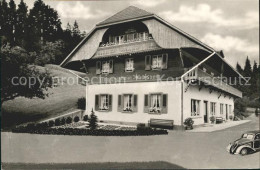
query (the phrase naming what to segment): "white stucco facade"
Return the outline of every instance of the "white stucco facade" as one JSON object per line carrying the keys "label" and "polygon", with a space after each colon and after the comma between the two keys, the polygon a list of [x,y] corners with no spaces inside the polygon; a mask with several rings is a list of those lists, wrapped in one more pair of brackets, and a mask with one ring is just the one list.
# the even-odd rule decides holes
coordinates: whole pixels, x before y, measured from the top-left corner
{"label": "white stucco facade", "polygon": [[[196,125],[197,125],[205,123],[204,120],[204,116],[206,113],[206,106],[207,108],[207,117],[208,123],[210,122],[209,118],[212,116],[210,108],[210,103],[213,102],[215,103],[215,117],[222,117],[226,120],[227,117],[228,119],[230,115],[234,115],[233,110],[234,112],[234,98],[228,95],[225,96],[222,92],[222,94],[218,91],[217,90],[213,91],[210,91],[209,88],[203,87],[200,90],[198,86],[189,86],[186,92],[183,92],[184,97],[183,98],[183,114],[184,120],[189,117],[193,118],[195,126]],[[192,99],[201,101],[199,103],[199,116],[191,116],[191,101]],[[220,104],[223,104],[223,114],[220,114]],[[226,116],[226,106],[228,106],[228,116]],[[187,86],[186,82],[184,86],[184,87]],[[207,106],[205,103],[203,102],[207,102]]]}
{"label": "white stucco facade", "polygon": [[[108,94],[112,95],[112,111],[108,112],[100,111],[95,111],[95,114],[98,116],[99,120],[103,120],[124,122],[143,123],[147,123],[152,118],[161,119],[174,120],[174,125],[181,124],[181,81],[172,81],[170,82],[143,82],[120,84],[112,84],[90,85],[88,86],[86,92],[87,100],[87,114],[90,114],[91,109],[95,107],[95,94]],[[168,101],[167,105],[168,109],[167,113],[161,114],[154,114],[144,113],[144,95],[152,93],[163,93],[168,95]],[[118,112],[118,95],[123,94],[129,94],[127,93],[137,94],[137,112],[131,113],[126,113]]]}
{"label": "white stucco facade", "polygon": [[[182,101],[182,94],[181,81],[170,81],[168,82],[140,82],[120,84],[110,84],[88,85],[86,92],[86,96],[87,107],[86,114],[90,114],[92,107],[99,120],[108,121],[124,122],[139,123],[147,123],[152,118],[159,119],[174,120],[174,125],[181,126],[182,116],[182,105],[183,107],[183,121],[190,116],[194,121],[194,125],[197,125],[205,123],[204,116],[206,113],[206,109],[204,101],[207,102],[207,122],[210,123],[209,119],[212,115],[210,109],[210,103],[213,102],[215,103],[215,117],[223,117],[224,119],[229,118],[230,115],[235,115],[233,114],[234,106],[234,98],[228,95],[220,94],[218,90],[212,91],[204,87],[199,90],[199,86],[189,86],[185,92],[187,85],[184,81],[183,84],[183,104]],[[146,113],[144,111],[144,95],[152,93],[160,93],[167,94],[167,113],[156,114]],[[127,113],[118,111],[118,95],[123,94],[137,94],[137,111],[132,113]],[[112,95],[112,111],[99,111],[95,110],[95,95],[98,94],[107,94]],[[199,116],[192,116],[191,111],[191,99],[200,101],[199,104]],[[220,104],[223,104],[223,114],[220,114]],[[229,109],[226,112],[226,107]]]}

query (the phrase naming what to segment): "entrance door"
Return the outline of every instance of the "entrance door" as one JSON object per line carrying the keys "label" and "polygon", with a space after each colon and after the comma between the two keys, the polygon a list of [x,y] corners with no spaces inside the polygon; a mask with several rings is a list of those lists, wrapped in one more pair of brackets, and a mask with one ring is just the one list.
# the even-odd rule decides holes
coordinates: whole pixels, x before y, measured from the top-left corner
{"label": "entrance door", "polygon": [[208,123],[208,101],[204,101],[204,123]]}
{"label": "entrance door", "polygon": [[228,104],[226,104],[226,120],[228,120]]}

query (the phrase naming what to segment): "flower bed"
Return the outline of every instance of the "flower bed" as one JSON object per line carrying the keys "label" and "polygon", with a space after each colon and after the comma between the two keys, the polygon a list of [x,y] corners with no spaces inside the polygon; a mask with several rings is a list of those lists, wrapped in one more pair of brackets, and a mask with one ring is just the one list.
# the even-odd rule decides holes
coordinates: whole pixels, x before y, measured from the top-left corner
{"label": "flower bed", "polygon": [[61,126],[51,127],[53,128],[57,128],[55,129],[60,128],[75,128],[86,125],[88,123],[84,122],[72,122],[74,123],[66,124]]}
{"label": "flower bed", "polygon": [[149,128],[148,128],[141,130],[116,130],[108,130],[100,129],[92,130],[88,129],[70,128],[34,128],[22,127],[18,127],[12,130],[13,133],[24,133],[39,134],[43,134],[62,135],[77,135],[84,136],[82,135],[97,136],[140,136],[159,135],[168,134],[167,130],[160,130]]}

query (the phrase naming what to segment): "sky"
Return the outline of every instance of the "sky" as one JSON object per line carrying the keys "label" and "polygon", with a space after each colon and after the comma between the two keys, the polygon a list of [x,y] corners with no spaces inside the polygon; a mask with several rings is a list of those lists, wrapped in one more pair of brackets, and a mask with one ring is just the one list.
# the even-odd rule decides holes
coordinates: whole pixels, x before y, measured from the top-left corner
{"label": "sky", "polygon": [[[235,67],[237,62],[243,66],[247,55],[253,64],[253,60],[259,63],[259,0],[130,0],[126,0],[102,1],[98,0],[94,1],[88,1],[50,0],[44,0],[45,3],[57,10],[61,19],[64,29],[69,21],[71,26],[76,19],[78,23],[80,30],[90,31],[97,23],[102,21],[129,6],[132,5],[145,10],[156,14],[172,24],[217,50],[223,50],[226,61]],[[24,0],[29,8],[33,7],[34,0]],[[15,0],[18,4],[20,0]]]}

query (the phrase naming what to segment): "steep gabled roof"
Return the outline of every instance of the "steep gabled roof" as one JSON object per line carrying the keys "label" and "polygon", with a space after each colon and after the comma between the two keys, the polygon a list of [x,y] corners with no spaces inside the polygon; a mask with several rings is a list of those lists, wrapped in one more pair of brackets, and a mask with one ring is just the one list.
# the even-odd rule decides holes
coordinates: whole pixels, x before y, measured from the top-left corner
{"label": "steep gabled roof", "polygon": [[129,6],[129,7],[117,13],[103,21],[97,24],[97,26],[99,26],[114,23],[127,20],[135,19],[139,18],[146,17],[154,15],[155,14],[146,11],[142,9],[140,9],[134,6]]}

